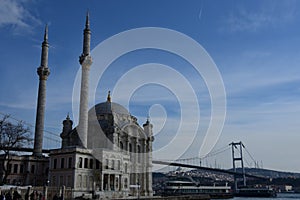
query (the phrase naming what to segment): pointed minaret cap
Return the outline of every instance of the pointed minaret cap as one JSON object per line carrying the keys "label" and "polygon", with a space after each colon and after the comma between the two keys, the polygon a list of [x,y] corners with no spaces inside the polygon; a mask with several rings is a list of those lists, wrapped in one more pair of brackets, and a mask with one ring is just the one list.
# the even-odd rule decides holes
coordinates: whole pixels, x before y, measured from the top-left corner
{"label": "pointed minaret cap", "polygon": [[148,114],[147,119],[145,123],[145,124],[142,125],[145,126],[146,126],[150,124],[150,116]]}
{"label": "pointed minaret cap", "polygon": [[44,38],[44,42],[48,42],[48,25],[47,23],[45,27]]}
{"label": "pointed minaret cap", "polygon": [[109,92],[108,90],[107,102],[111,102],[110,90]]}
{"label": "pointed minaret cap", "polygon": [[89,30],[90,28],[89,15],[89,10],[87,10],[86,19],[85,29]]}
{"label": "pointed minaret cap", "polygon": [[68,120],[70,120],[69,111],[66,118]]}

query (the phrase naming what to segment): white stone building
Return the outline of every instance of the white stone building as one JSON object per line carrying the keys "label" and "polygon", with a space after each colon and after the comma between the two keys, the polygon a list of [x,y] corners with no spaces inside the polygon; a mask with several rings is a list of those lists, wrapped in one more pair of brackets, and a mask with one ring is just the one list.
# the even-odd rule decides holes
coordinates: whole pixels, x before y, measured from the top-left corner
{"label": "white stone building", "polygon": [[50,157],[49,176],[50,186],[64,186],[72,188],[73,193],[73,197],[91,194],[97,194],[103,197],[109,197],[146,196],[152,196],[152,145],[153,139],[152,126],[148,119],[142,128],[137,122],[137,118],[133,116],[121,105],[111,101],[110,91],[106,101],[93,106],[88,112],[87,108],[88,100],[88,88],[89,70],[92,64],[92,60],[89,53],[90,37],[89,20],[87,14],[86,26],[84,33],[84,39],[83,52],[79,59],[82,66],[83,76],[82,74],[79,120],[79,125],[73,129],[73,123],[69,116],[63,121],[63,130],[61,134],[62,141],[62,145],[60,149],[51,150]]}
{"label": "white stone building", "polygon": [[[39,186],[43,186],[47,184],[49,167],[49,158],[44,156],[40,157],[38,157],[30,155],[16,155],[12,154],[9,156],[10,161],[7,167],[9,174],[7,178],[7,182],[4,184],[13,185],[18,185],[22,186],[24,185]],[[0,155],[0,177],[2,178],[3,177],[5,172],[3,171],[4,163],[2,162],[7,162],[7,157],[5,160],[4,158],[4,154]]]}
{"label": "white stone building", "polygon": [[[109,96],[107,101],[96,105],[89,111],[88,132],[88,144],[87,148],[83,148],[80,143],[80,139],[78,135],[77,130],[72,128],[72,122],[68,116],[63,123],[63,132],[61,133],[62,141],[62,148],[50,151],[50,186],[64,186],[74,188],[74,197],[90,193],[99,194],[102,196],[107,196],[124,197],[130,195],[141,195],[148,196],[153,194],[152,187],[152,156],[151,156],[153,136],[152,135],[152,126],[148,121],[141,127],[137,124],[137,119],[131,115],[124,107],[116,103],[111,102]],[[96,114],[95,118],[92,114]]]}

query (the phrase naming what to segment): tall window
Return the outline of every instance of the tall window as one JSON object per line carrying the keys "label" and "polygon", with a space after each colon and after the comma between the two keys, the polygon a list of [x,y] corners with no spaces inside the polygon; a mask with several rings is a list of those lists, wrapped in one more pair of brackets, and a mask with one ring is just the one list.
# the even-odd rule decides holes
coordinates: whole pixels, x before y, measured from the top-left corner
{"label": "tall window", "polygon": [[68,162],[68,168],[72,168],[72,157],[69,157]]}
{"label": "tall window", "polygon": [[79,157],[78,168],[82,168],[82,157]]}
{"label": "tall window", "polygon": [[65,178],[62,176],[60,176],[59,183],[60,186],[63,186],[64,184],[63,179]]}
{"label": "tall window", "polygon": [[22,163],[20,166],[20,173],[23,173],[24,171],[24,165]]}
{"label": "tall window", "polygon": [[118,160],[118,165],[117,169],[120,170],[121,166],[121,162],[122,161]]}
{"label": "tall window", "polygon": [[132,151],[132,146],[130,142],[129,147],[130,160],[132,161],[133,160]]}
{"label": "tall window", "polygon": [[96,169],[100,169],[100,164],[99,160],[96,160]]}
{"label": "tall window", "polygon": [[12,168],[12,164],[9,164],[8,167],[7,171],[10,172],[11,172]]}
{"label": "tall window", "polygon": [[67,186],[69,187],[73,186],[71,184],[71,176],[69,174],[67,177]]}
{"label": "tall window", "polygon": [[48,166],[45,170],[45,174],[48,175],[49,171],[49,170]]}
{"label": "tall window", "polygon": [[140,164],[141,160],[141,148],[139,144],[138,146],[138,161]]}
{"label": "tall window", "polygon": [[18,173],[18,164],[14,164],[13,174],[14,173]]}
{"label": "tall window", "polygon": [[109,167],[109,160],[107,159],[106,158],[105,169],[108,169]]}
{"label": "tall window", "polygon": [[128,187],[128,179],[126,177],[124,180],[124,188],[127,189]]}
{"label": "tall window", "polygon": [[130,142],[129,147],[129,152],[132,152],[132,144]]}
{"label": "tall window", "polygon": [[90,169],[93,169],[93,159],[90,159],[89,165],[90,163]]}
{"label": "tall window", "polygon": [[85,158],[84,161],[84,168],[88,168],[88,158]]}
{"label": "tall window", "polygon": [[31,165],[31,173],[34,173],[35,171],[35,165]]}
{"label": "tall window", "polygon": [[57,167],[57,161],[56,157],[53,161],[53,169],[56,169]]}
{"label": "tall window", "polygon": [[64,167],[65,159],[63,158],[61,158],[61,164],[60,162],[61,165],[62,170]]}
{"label": "tall window", "polygon": [[114,171],[115,167],[115,160],[112,160],[112,168]]}
{"label": "tall window", "polygon": [[120,142],[120,150],[123,150],[123,144],[124,143]]}

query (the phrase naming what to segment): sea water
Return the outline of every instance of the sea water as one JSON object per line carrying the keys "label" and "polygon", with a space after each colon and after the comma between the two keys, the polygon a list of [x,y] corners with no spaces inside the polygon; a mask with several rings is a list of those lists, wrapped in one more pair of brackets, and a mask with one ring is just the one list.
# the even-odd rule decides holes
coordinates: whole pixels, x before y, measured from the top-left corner
{"label": "sea water", "polygon": [[235,200],[300,200],[300,193],[279,193],[278,192],[277,197],[271,198],[262,198],[246,197],[236,197],[232,199]]}

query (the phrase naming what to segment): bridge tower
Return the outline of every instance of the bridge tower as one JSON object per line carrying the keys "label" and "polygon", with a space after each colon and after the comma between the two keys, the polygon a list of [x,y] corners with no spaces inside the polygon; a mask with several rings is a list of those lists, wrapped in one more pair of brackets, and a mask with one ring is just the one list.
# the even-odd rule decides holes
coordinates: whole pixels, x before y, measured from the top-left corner
{"label": "bridge tower", "polygon": [[[243,182],[243,186],[246,186],[246,178],[244,165],[243,160],[243,154],[242,149],[245,148],[245,147],[241,141],[239,142],[233,142],[228,145],[231,145],[232,147],[232,152],[233,168],[234,172],[237,172],[236,163],[236,162],[240,162],[241,164],[242,171],[243,177],[242,176]],[[238,187],[238,178],[236,174],[234,176],[234,191],[237,191]],[[238,149],[239,151],[239,155],[236,155],[235,153],[235,149]]]}

